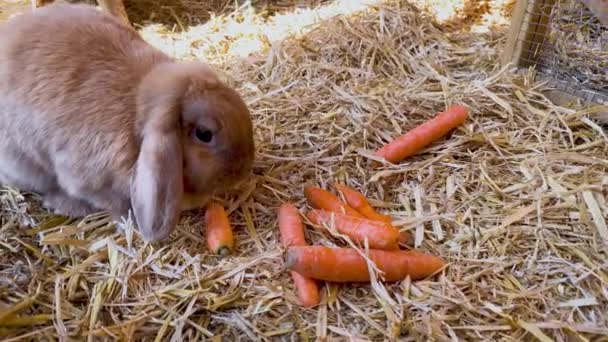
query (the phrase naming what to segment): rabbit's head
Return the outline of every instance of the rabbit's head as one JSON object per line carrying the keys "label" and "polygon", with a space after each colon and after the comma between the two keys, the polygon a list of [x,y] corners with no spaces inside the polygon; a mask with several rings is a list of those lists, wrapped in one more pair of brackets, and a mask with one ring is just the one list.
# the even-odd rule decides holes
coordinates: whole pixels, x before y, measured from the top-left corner
{"label": "rabbit's head", "polygon": [[208,66],[201,63],[171,63],[158,65],[144,77],[138,89],[137,108],[137,130],[141,145],[131,184],[131,204],[140,231],[146,240],[153,241],[164,239],[172,232],[180,216],[184,194],[202,197],[209,196],[216,190],[224,190],[242,181],[250,174],[254,157],[254,147],[251,117],[248,108],[236,91],[223,84]]}

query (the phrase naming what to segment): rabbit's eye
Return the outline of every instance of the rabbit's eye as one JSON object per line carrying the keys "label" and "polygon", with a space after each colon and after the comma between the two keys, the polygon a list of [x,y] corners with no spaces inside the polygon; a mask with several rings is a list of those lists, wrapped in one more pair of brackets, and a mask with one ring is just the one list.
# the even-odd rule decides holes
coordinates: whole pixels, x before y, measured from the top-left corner
{"label": "rabbit's eye", "polygon": [[203,128],[196,128],[194,132],[195,137],[200,141],[204,143],[210,143],[213,139],[213,132],[210,130]]}

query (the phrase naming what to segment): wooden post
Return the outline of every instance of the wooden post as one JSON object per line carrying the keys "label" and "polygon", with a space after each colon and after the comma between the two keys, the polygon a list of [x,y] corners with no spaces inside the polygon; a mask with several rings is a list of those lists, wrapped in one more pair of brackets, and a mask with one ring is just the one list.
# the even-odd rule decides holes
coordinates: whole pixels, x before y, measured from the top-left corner
{"label": "wooden post", "polygon": [[527,67],[535,65],[537,61],[540,57],[539,53],[546,40],[548,33],[549,17],[556,0],[518,0],[514,9],[510,31],[502,58],[503,66],[511,62],[517,67]]}
{"label": "wooden post", "polygon": [[501,59],[502,65],[505,66],[509,63],[513,62],[517,66],[518,56],[516,56],[516,47],[522,30],[527,30],[524,26],[524,22],[529,0],[517,0],[512,15],[512,17],[506,43]]}

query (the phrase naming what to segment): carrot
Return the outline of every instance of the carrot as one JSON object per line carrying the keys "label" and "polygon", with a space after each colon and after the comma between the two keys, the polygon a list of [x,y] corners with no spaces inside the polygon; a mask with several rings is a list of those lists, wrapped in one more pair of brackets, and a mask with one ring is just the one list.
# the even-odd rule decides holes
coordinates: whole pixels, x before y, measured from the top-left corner
{"label": "carrot", "polygon": [[334,182],[333,187],[345,197],[346,203],[368,219],[390,223],[392,221],[391,217],[378,213],[369,203],[367,199],[363,194],[352,188],[346,185],[335,183]]}
{"label": "carrot", "polygon": [[[316,279],[334,282],[370,282],[370,276],[366,261],[356,249],[350,248],[334,248],[322,246],[295,246],[289,248],[286,255],[284,266],[288,269],[296,271],[305,276]],[[434,273],[445,265],[445,261],[439,257],[415,251],[408,251],[400,250],[390,251],[369,249],[369,257],[383,273],[379,275],[386,281],[398,281],[410,276],[412,280],[424,279]]]}
{"label": "carrot", "polygon": [[299,273],[295,271],[291,271],[291,276],[293,280],[297,293],[298,299],[301,305],[305,307],[310,308],[315,306],[319,304],[320,300],[320,294],[316,280],[312,278],[304,276]]}
{"label": "carrot", "polygon": [[227,215],[223,207],[218,202],[212,202],[207,205],[205,216],[206,226],[206,239],[208,248],[212,253],[224,256],[230,254],[234,247],[234,240],[232,228]]}
{"label": "carrot", "polygon": [[347,204],[343,202],[336,196],[330,192],[321,188],[314,186],[306,186],[304,189],[305,196],[309,202],[314,208],[326,210],[339,213],[344,213],[353,216],[363,218],[365,217]]}
{"label": "carrot", "polygon": [[281,241],[284,247],[306,245],[303,222],[301,221],[299,212],[292,203],[286,202],[279,207],[278,216],[278,221]]}
{"label": "carrot", "polygon": [[432,119],[416,127],[410,131],[390,142],[375,152],[376,156],[381,157],[390,162],[394,163],[414,155],[433,142],[441,138],[458,126],[464,123],[468,116],[469,111],[467,107],[459,105],[455,105],[448,108],[445,112],[441,112]]}
{"label": "carrot", "polygon": [[306,214],[310,221],[316,225],[329,225],[334,224],[337,231],[351,238],[353,242],[362,244],[367,238],[370,248],[389,250],[394,250],[399,248],[400,231],[391,225],[384,222],[376,221],[323,210],[311,210]]}
{"label": "carrot", "polygon": [[[356,190],[348,186],[337,183],[332,184],[345,198],[347,203],[361,214],[367,218],[373,220],[392,224],[392,217],[378,213],[369,203],[364,195]],[[409,243],[411,236],[408,232],[401,232],[400,235],[399,242],[405,244]]]}
{"label": "carrot", "polygon": [[[283,203],[279,208],[278,216],[280,236],[282,244],[286,247],[295,246],[306,246],[304,231],[304,227],[300,218],[300,214],[293,204],[289,203]],[[304,276],[295,271],[291,271],[291,275],[295,286],[300,303],[306,307],[311,307],[317,305],[320,301],[319,289],[315,280]]]}

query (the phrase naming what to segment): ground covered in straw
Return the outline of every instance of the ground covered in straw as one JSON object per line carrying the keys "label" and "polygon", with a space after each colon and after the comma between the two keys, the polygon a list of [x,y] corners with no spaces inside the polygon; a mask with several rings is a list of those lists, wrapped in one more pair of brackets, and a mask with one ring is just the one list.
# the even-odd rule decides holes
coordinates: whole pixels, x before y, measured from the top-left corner
{"label": "ground covered in straw", "polygon": [[[320,24],[298,29],[293,18],[258,16],[247,6],[228,16],[211,18],[208,24],[173,33],[167,27],[147,26],[141,33],[156,46],[180,58],[211,60],[241,92],[251,108],[256,127],[257,157],[254,179],[227,200],[238,243],[237,254],[223,259],[210,255],[204,245],[201,214],[186,215],[169,242],[146,246],[128,221],[119,224],[123,234],[102,214],[77,221],[54,217],[39,208],[36,196],[2,187],[0,239],[0,337],[10,341],[48,339],[190,340],[222,335],[225,340],[466,340],[597,340],[608,337],[608,228],[608,138],[604,129],[594,121],[594,112],[553,106],[541,93],[542,86],[500,68],[497,62],[506,33],[504,25],[485,31],[478,29],[459,30],[465,24],[443,25],[404,1],[386,1],[370,6],[347,0],[347,5],[315,11],[300,10],[298,18]],[[276,208],[287,199],[305,210],[302,188],[309,183],[325,187],[339,179],[365,192],[382,211],[393,216],[399,228],[415,234],[413,248],[443,256],[450,264],[437,276],[425,281],[347,285],[323,284],[323,303],[312,310],[298,306],[289,274],[282,269],[282,255],[276,223]],[[419,155],[397,165],[372,166],[369,152],[453,103],[470,105],[473,114],[467,124]],[[307,230],[310,244],[344,245],[344,241],[326,232]]]}

